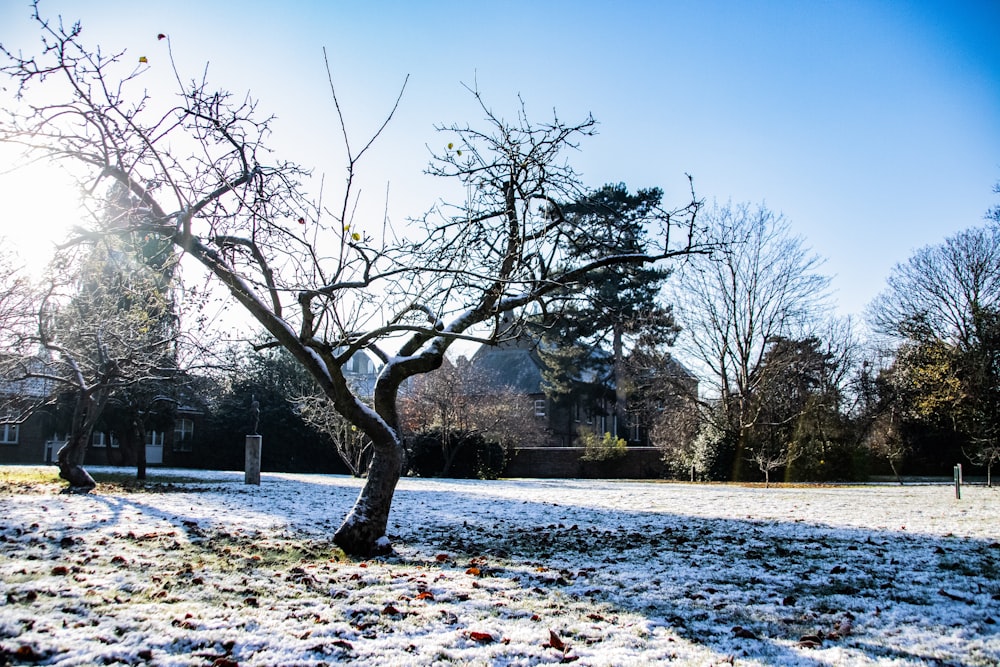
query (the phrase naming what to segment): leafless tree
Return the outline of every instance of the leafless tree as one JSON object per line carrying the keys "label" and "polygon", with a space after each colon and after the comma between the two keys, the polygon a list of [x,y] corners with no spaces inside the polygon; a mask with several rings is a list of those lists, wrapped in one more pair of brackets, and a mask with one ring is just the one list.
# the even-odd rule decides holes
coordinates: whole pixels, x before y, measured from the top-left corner
{"label": "leafless tree", "polygon": [[94,488],[95,482],[82,466],[93,430],[113,393],[149,380],[164,379],[174,370],[168,363],[176,329],[168,316],[170,308],[156,272],[137,265],[129,253],[121,250],[120,237],[109,237],[107,243],[81,245],[57,256],[47,272],[46,280],[36,304],[35,330],[20,339],[10,375],[25,381],[42,381],[51,386],[53,393],[45,398],[55,400],[60,392],[73,394],[73,407],[66,443],[57,454],[60,476],[69,482],[70,491],[85,492]]}
{"label": "leafless tree", "polygon": [[865,442],[873,454],[887,461],[898,483],[902,486],[903,482],[899,469],[900,464],[910,452],[911,448],[901,433],[901,417],[895,409],[889,408],[876,416],[865,436]]}
{"label": "leafless tree", "polygon": [[[764,207],[739,204],[714,207],[705,211],[701,218],[718,250],[709,257],[695,257],[679,271],[670,295],[682,332],[677,345],[699,363],[707,389],[704,394],[720,401],[721,409],[702,412],[725,417],[727,428],[734,432],[739,448],[743,447],[746,433],[755,423],[762,402],[755,400],[762,376],[759,372],[770,342],[778,337],[801,337],[810,333],[825,311],[829,278],[817,273],[822,261],[807,249],[802,238],[792,235],[788,221]],[[737,464],[744,456],[737,451]]]}
{"label": "leafless tree", "polygon": [[[642,254],[615,254],[566,263],[565,242],[573,225],[561,213],[560,202],[575,201],[582,189],[565,153],[593,131],[594,121],[531,123],[522,106],[510,122],[492,111],[475,90],[484,118],[483,129],[469,125],[444,126],[442,148],[434,154],[429,173],[459,182],[467,198],[456,206],[441,205],[406,230],[391,230],[383,220],[365,225],[352,218],[355,173],[376,138],[356,145],[344,128],[348,180],[339,205],[333,211],[304,196],[305,171],[288,162],[272,162],[264,144],[271,127],[250,99],[211,89],[204,79],[180,86],[182,96],[159,108],[143,87],[143,66],[131,70],[126,56],[84,47],[79,26],[63,27],[37,18],[47,46],[38,57],[7,53],[3,70],[18,95],[11,117],[0,125],[0,140],[22,145],[36,157],[71,160],[87,168],[89,191],[98,195],[105,184],[114,183],[130,192],[134,208],[122,221],[129,232],[139,231],[171,240],[189,259],[204,266],[242,307],[310,372],[337,412],[372,439],[373,457],[363,489],[333,539],[351,554],[379,554],[392,548],[385,530],[404,455],[396,396],[408,378],[438,369],[450,344],[463,339],[490,341],[501,335],[500,316],[540,305],[557,290],[583,288],[598,269],[619,264],[647,264],[691,253],[696,202],[659,218],[654,244]],[[371,407],[352,390],[341,366],[362,348],[384,361]],[[330,83],[338,114],[341,105]],[[112,223],[103,233],[119,231]]]}
{"label": "leafless tree", "polygon": [[31,336],[37,310],[34,289],[23,268],[18,266],[10,253],[0,251],[0,419],[9,424],[21,424],[38,403],[43,401],[48,390],[44,383],[34,382],[24,376],[23,370],[28,357],[34,356],[37,350],[26,347],[23,342]]}
{"label": "leafless tree", "polygon": [[[34,305],[31,283],[22,267],[18,266],[10,253],[3,251],[0,255],[0,350],[6,353],[12,349],[33,321]],[[4,242],[0,237],[0,245]]]}
{"label": "leafless tree", "polygon": [[772,439],[758,442],[747,447],[747,459],[756,465],[765,478],[765,488],[769,487],[771,473],[775,470],[788,467],[792,463],[801,455],[800,451],[790,447],[788,443],[778,441]]}
{"label": "leafless tree", "polygon": [[891,272],[885,289],[870,305],[867,311],[868,318],[878,332],[900,339],[924,340],[936,338],[964,349],[974,344],[980,336],[978,314],[984,311],[1000,309],[1000,225],[990,225],[985,227],[968,229],[949,238],[943,243],[919,249],[908,261],[897,264]]}
{"label": "leafless tree", "polygon": [[972,464],[980,466],[986,469],[986,483],[988,487],[992,487],[992,469],[998,464],[1000,464],[1000,444],[994,438],[980,442],[973,441],[972,446],[963,450],[966,456]]}
{"label": "leafless tree", "polygon": [[360,477],[366,474],[372,458],[372,444],[370,438],[338,413],[330,410],[329,399],[320,393],[293,399],[296,409],[305,422],[328,437],[341,459],[355,477]]}
{"label": "leafless tree", "polygon": [[481,436],[500,445],[506,450],[527,443],[539,442],[545,437],[542,423],[534,416],[533,401],[507,387],[498,385],[486,370],[478,368],[463,357],[456,364],[446,363],[434,372],[415,378],[410,387],[400,398],[400,408],[403,430],[411,434],[436,428],[440,434],[444,464],[441,474],[447,475],[461,450],[472,437]]}
{"label": "leafless tree", "polygon": [[894,266],[885,289],[870,305],[867,314],[875,329],[899,344],[892,379],[895,384],[896,409],[926,423],[939,421],[968,439],[963,452],[973,463],[986,466],[988,476],[1000,456],[1000,325],[1000,227],[995,223],[959,232],[939,244],[920,249],[907,261]]}

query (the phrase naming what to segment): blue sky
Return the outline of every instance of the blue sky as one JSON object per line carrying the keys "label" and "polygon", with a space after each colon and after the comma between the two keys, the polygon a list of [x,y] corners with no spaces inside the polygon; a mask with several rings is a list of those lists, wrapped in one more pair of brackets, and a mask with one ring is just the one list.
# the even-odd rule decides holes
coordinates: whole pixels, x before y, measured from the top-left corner
{"label": "blue sky", "polygon": [[[532,118],[577,120],[591,113],[599,122],[599,135],[585,141],[573,161],[589,186],[621,181],[631,188],[663,186],[669,203],[683,203],[687,172],[694,177],[698,195],[709,200],[762,202],[785,215],[810,247],[826,259],[840,312],[857,314],[879,292],[891,267],[921,246],[939,242],[955,231],[983,223],[984,210],[1000,202],[992,191],[1000,172],[1000,2],[813,2],[592,2],[188,2],[155,3],[42,1],[42,13],[83,20],[84,36],[111,50],[126,48],[131,57],[146,56],[167,82],[166,46],[155,34],[166,33],[185,77],[199,77],[207,61],[211,80],[233,91],[251,90],[262,106],[278,115],[273,142],[282,156],[318,168],[336,185],[343,174],[342,154],[321,56],[325,45],[350,128],[359,137],[377,127],[407,73],[411,79],[395,120],[363,168],[362,216],[378,225],[386,205],[393,220],[420,215],[444,186],[422,174],[430,146],[447,144],[433,124],[478,121],[481,115],[461,83],[476,83],[497,114],[512,115],[521,95]],[[27,2],[4,0],[0,5],[0,42],[27,48],[36,42]],[[41,195],[2,183],[0,193],[6,197]]]}

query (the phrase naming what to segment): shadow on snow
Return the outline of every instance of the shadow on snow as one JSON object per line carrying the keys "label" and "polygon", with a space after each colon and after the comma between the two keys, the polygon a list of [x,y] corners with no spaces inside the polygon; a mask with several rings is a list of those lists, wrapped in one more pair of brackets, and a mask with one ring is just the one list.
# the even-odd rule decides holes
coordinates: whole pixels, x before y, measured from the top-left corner
{"label": "shadow on snow", "polygon": [[[980,665],[995,660],[1000,571],[1000,543],[986,539],[914,534],[901,531],[837,527],[796,520],[764,520],[696,517],[663,510],[617,510],[535,498],[541,490],[586,489],[588,483],[539,480],[496,483],[406,479],[397,492],[389,531],[398,551],[384,563],[460,569],[464,560],[480,564],[483,578],[502,580],[526,600],[558,595],[566,607],[613,629],[616,614],[642,618],[649,637],[671,633],[718,654],[800,665],[825,664],[802,651],[802,640],[874,659],[956,663],[963,639],[971,636],[987,644]],[[199,483],[188,513],[161,510],[140,495],[96,496],[106,511],[77,521],[70,527],[80,532],[121,522],[124,509],[134,510],[172,525],[192,543],[208,548],[222,526],[208,526],[204,507],[218,502],[271,525],[259,525],[313,545],[301,551],[309,556],[333,548],[329,538],[355,498],[360,481],[349,478],[264,475],[264,489],[286,486],[282,493],[267,496],[267,506],[254,506],[259,492],[220,472],[220,478]],[[943,634],[954,634],[955,655],[936,656],[926,647]],[[596,482],[603,491],[629,494],[630,483]]]}

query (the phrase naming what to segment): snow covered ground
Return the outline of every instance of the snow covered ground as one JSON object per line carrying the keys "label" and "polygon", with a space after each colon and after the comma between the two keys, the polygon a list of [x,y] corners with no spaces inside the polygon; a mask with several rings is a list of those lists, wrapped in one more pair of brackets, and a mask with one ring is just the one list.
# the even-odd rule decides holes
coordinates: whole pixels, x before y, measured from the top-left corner
{"label": "snow covered ground", "polygon": [[614,481],[541,480],[481,481],[404,479],[397,493],[390,530],[397,552],[389,558],[359,562],[339,557],[329,538],[355,498],[360,482],[346,477],[264,474],[261,487],[244,486],[242,473],[155,470],[159,493],[102,489],[88,496],[57,496],[57,485],[0,491],[0,664],[312,665],[349,663],[380,665],[527,665],[574,662],[579,665],[720,664],[749,665],[1000,665],[1000,490],[966,486],[959,501],[950,486],[763,488]]}

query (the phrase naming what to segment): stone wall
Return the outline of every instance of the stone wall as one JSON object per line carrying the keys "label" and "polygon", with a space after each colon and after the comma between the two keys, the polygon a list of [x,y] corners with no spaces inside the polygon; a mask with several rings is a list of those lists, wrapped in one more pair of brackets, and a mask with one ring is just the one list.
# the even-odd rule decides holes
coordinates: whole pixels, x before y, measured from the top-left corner
{"label": "stone wall", "polygon": [[623,458],[607,461],[582,461],[581,457],[585,450],[581,447],[531,447],[518,448],[513,451],[503,474],[504,477],[642,479],[661,478],[665,476],[665,468],[661,460],[661,454],[658,449],[651,447],[630,447]]}

